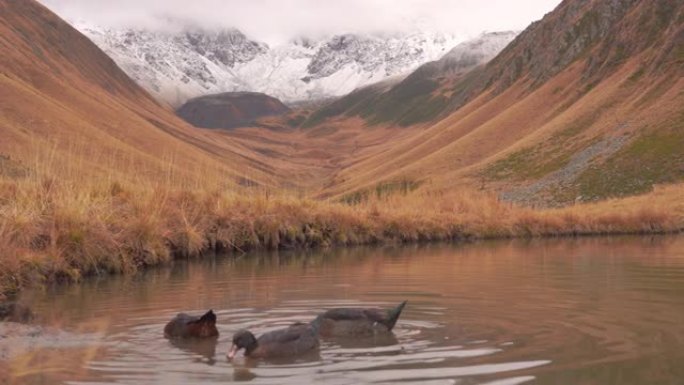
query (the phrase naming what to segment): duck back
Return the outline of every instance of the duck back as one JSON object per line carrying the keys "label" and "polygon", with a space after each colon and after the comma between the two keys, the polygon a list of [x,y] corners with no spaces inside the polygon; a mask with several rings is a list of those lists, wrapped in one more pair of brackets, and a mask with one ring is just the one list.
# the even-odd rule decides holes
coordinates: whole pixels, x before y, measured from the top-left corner
{"label": "duck back", "polygon": [[319,348],[319,343],[316,331],[310,324],[297,323],[287,328],[273,331],[264,334],[257,339],[258,343],[257,348],[248,355],[254,358],[271,358],[292,357],[304,354]]}
{"label": "duck back", "polygon": [[216,317],[211,309],[210,311],[201,316],[194,316],[183,313],[179,313],[170,321],[166,325],[164,329],[164,335],[169,338],[204,338],[215,337],[219,334],[215,324],[216,324]]}
{"label": "duck back", "polygon": [[365,308],[341,308],[331,309],[318,316],[312,323],[317,328],[320,335],[324,337],[340,337],[344,336],[357,337],[369,336],[378,333],[387,333],[392,331],[406,303],[406,300],[396,307],[387,311],[379,309]]}

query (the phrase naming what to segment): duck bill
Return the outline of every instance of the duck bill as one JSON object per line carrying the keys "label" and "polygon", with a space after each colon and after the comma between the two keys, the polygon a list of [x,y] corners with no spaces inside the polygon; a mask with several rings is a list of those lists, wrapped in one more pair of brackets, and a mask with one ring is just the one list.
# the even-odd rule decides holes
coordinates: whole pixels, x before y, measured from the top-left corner
{"label": "duck bill", "polygon": [[239,349],[237,345],[233,344],[227,355],[228,359],[232,360],[237,354]]}

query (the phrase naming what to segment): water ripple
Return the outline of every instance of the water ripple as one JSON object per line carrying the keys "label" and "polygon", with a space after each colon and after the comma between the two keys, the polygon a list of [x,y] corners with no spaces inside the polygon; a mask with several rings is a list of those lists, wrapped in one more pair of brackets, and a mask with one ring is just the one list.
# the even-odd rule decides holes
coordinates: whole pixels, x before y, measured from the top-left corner
{"label": "water ripple", "polygon": [[[258,384],[288,384],[319,383],[327,385],[369,383],[500,385],[614,382],[617,372],[623,384],[678,383],[684,376],[684,352],[684,238],[663,241],[622,238],[618,240],[606,239],[591,240],[507,242],[380,249],[356,249],[218,259],[204,263],[179,263],[171,268],[153,270],[133,279],[125,277],[90,281],[51,292],[27,293],[25,300],[33,305],[41,321],[65,329],[70,335],[99,336],[82,344],[44,344],[10,365],[16,375],[10,384],[56,383],[83,384],[221,384],[243,380]],[[322,341],[320,353],[284,362],[256,362],[240,357],[230,363],[225,357],[234,332],[247,327],[257,335],[297,322],[308,322],[323,310],[334,307],[392,307],[406,298],[409,302],[392,335],[363,339],[336,339]],[[161,336],[164,324],[178,312],[199,314],[212,307],[217,315],[220,337],[214,342],[168,341]]]}

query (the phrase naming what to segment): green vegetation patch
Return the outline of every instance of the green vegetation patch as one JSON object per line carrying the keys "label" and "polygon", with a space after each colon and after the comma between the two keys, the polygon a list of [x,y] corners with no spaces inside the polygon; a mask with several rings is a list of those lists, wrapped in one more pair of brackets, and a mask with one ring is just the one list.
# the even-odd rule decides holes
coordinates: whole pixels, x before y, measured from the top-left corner
{"label": "green vegetation patch", "polygon": [[345,204],[352,205],[356,205],[368,201],[371,193],[367,190],[360,190],[362,191],[357,191],[346,194],[340,198],[340,202]]}
{"label": "green vegetation patch", "polygon": [[303,124],[306,121],[307,117],[305,114],[298,114],[294,116],[293,116],[286,120],[286,123],[289,127],[296,128]]}
{"label": "green vegetation patch", "polygon": [[611,197],[620,197],[648,192],[652,190],[654,184],[678,182],[684,180],[684,113],[679,120],[667,123],[670,127],[640,136],[601,165],[593,166],[580,175],[577,181],[581,195],[589,199],[601,199]]}
{"label": "green vegetation patch", "polygon": [[0,177],[7,177],[13,179],[23,178],[28,176],[31,174],[31,170],[30,170],[17,161],[12,160],[10,157],[2,154],[0,154]]}
{"label": "green vegetation patch", "polygon": [[538,179],[567,165],[575,149],[569,149],[562,152],[554,152],[546,149],[541,144],[533,147],[528,147],[515,152],[503,159],[496,161],[484,171],[484,176],[489,179],[496,180],[508,179],[522,181],[520,180]]}
{"label": "green vegetation patch", "polygon": [[524,148],[513,153],[502,159],[498,160],[485,169],[483,173],[484,177],[491,180],[502,180],[506,179],[520,181],[540,178],[566,166],[577,151],[582,148],[583,142],[574,139],[597,121],[605,107],[603,107],[572,122],[565,128],[556,132],[545,141],[534,146]]}
{"label": "green vegetation patch", "polygon": [[324,126],[326,125],[319,127],[313,129],[308,132],[307,132],[306,136],[310,138],[318,138],[326,136],[331,135],[338,131],[338,129],[334,127],[330,126]]}
{"label": "green vegetation patch", "polygon": [[646,73],[646,69],[643,67],[641,67],[633,73],[628,77],[628,81],[631,82],[635,82],[642,78],[645,73]]}
{"label": "green vegetation patch", "polygon": [[678,45],[673,49],[673,53],[674,59],[678,64],[684,63],[684,44],[680,45]]}
{"label": "green vegetation patch", "polygon": [[377,184],[375,188],[375,194],[377,198],[382,198],[387,197],[391,195],[397,194],[406,195],[411,192],[417,189],[422,183],[417,181],[409,180],[401,180],[399,181],[385,182]]}
{"label": "green vegetation patch", "polygon": [[362,117],[372,124],[388,123],[392,122],[404,126],[429,121],[437,117],[444,109],[447,103],[447,99],[441,96],[433,97],[432,93],[439,88],[439,82],[417,76],[411,76],[379,97],[372,103],[360,104],[350,112]]}
{"label": "green vegetation patch", "polygon": [[448,104],[448,99],[441,96],[438,96],[433,98],[426,96],[426,97],[417,99],[414,106],[412,106],[406,109],[397,122],[399,125],[404,127],[419,123],[428,122],[437,118],[446,108]]}
{"label": "green vegetation patch", "polygon": [[378,96],[379,91],[373,87],[368,87],[354,91],[348,95],[329,104],[313,112],[300,126],[304,128],[311,128],[321,123],[330,118],[343,115],[352,115],[351,111],[355,110],[358,105],[374,105],[373,100]]}
{"label": "green vegetation patch", "polygon": [[608,62],[608,66],[617,66],[625,62],[629,57],[629,53],[626,47],[623,43],[617,43],[612,55]]}

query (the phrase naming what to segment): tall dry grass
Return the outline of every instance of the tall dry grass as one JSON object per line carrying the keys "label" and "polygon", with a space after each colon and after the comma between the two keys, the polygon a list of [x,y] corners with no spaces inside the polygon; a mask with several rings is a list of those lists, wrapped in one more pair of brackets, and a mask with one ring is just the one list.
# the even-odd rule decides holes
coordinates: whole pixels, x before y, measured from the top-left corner
{"label": "tall dry grass", "polygon": [[353,206],[338,203],[308,200],[258,189],[227,190],[218,175],[203,171],[195,181],[162,174],[155,178],[140,178],[141,173],[118,169],[116,173],[91,174],[79,172],[79,167],[52,160],[38,159],[26,177],[0,177],[0,293],[11,293],[28,286],[57,281],[77,281],[85,275],[111,273],[134,272],[144,267],[165,263],[176,257],[197,257],[206,252],[231,250],[241,252],[253,249],[298,248],[337,246],[390,242],[408,242],[497,237],[516,237],[632,233],[653,233],[678,231],[683,228],[682,216],[668,209],[641,205],[611,210],[593,206],[578,206],[558,210],[540,211],[512,206],[480,191],[424,192],[368,200]]}

